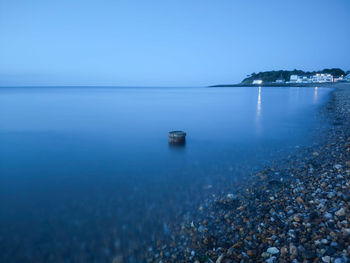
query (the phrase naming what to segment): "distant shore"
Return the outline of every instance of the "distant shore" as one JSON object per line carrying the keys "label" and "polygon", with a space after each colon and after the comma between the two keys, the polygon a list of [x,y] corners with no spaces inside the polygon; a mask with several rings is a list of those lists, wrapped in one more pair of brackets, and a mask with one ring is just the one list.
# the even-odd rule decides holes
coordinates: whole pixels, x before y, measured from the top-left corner
{"label": "distant shore", "polygon": [[264,83],[259,85],[253,84],[246,84],[242,83],[234,84],[222,84],[207,86],[211,88],[220,87],[321,87],[338,85],[345,84],[346,86],[346,82],[340,83],[335,83],[329,82],[327,83]]}

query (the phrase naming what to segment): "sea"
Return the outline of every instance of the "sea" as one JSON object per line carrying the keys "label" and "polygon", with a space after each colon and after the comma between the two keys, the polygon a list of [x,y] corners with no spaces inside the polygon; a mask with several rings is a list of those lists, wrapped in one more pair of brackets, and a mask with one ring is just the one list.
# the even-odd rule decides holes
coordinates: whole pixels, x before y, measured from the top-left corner
{"label": "sea", "polygon": [[[123,258],[125,262],[141,262],[144,253],[150,253],[152,247],[157,241],[171,237],[172,227],[199,206],[206,196],[233,191],[253,173],[274,161],[282,160],[299,148],[309,146],[317,141],[316,130],[327,123],[318,111],[328,101],[332,89],[316,87],[242,87],[226,88],[188,87],[171,88],[159,87],[0,87],[0,262],[111,262],[116,255]],[[168,131],[179,130],[186,132],[186,144],[174,145],[168,143]]]}

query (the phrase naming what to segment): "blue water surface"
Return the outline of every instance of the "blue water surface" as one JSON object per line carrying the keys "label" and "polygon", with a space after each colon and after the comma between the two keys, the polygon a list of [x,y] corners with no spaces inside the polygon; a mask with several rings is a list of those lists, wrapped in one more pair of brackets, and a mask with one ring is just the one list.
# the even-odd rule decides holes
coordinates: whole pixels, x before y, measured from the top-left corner
{"label": "blue water surface", "polygon": [[[121,255],[128,260],[137,262],[141,249],[170,233],[170,225],[199,204],[210,188],[212,192],[221,190],[244,179],[251,169],[258,169],[270,161],[286,156],[297,147],[310,145],[315,140],[314,131],[323,121],[317,111],[328,99],[330,88],[289,88],[261,87],[215,88],[156,88],[90,87],[30,87],[24,88],[0,88],[0,210],[0,261],[7,262],[66,262],[108,262],[116,255]],[[183,130],[187,132],[186,145],[182,147],[171,147],[168,143],[167,133],[172,130]]]}

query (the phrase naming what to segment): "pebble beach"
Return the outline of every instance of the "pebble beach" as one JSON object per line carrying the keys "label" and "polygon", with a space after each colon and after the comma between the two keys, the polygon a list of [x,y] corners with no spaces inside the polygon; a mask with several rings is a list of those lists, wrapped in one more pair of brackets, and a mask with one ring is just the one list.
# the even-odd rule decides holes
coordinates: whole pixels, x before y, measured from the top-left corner
{"label": "pebble beach", "polygon": [[[198,263],[211,262],[220,263],[243,262],[328,262],[341,263],[350,262],[350,83],[335,84],[329,102],[319,110],[329,124],[329,129],[319,129],[318,142],[309,147],[301,148],[286,159],[275,163],[258,172],[251,174],[245,182],[229,191],[213,193],[200,203],[198,209],[183,217],[183,220],[169,227],[169,238],[156,241],[153,247],[149,247],[146,253],[146,262],[191,262]],[[115,257],[113,263],[123,262],[120,257]]]}

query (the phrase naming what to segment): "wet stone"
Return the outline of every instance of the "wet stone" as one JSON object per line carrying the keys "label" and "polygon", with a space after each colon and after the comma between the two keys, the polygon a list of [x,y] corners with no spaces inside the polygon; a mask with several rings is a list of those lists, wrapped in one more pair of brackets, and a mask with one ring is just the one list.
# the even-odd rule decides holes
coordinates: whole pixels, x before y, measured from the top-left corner
{"label": "wet stone", "polygon": [[268,248],[266,252],[272,255],[277,254],[279,253],[279,249],[278,249],[275,247],[271,247],[269,248]]}
{"label": "wet stone", "polygon": [[345,216],[345,212],[344,208],[339,209],[337,212],[334,213],[338,216]]}

